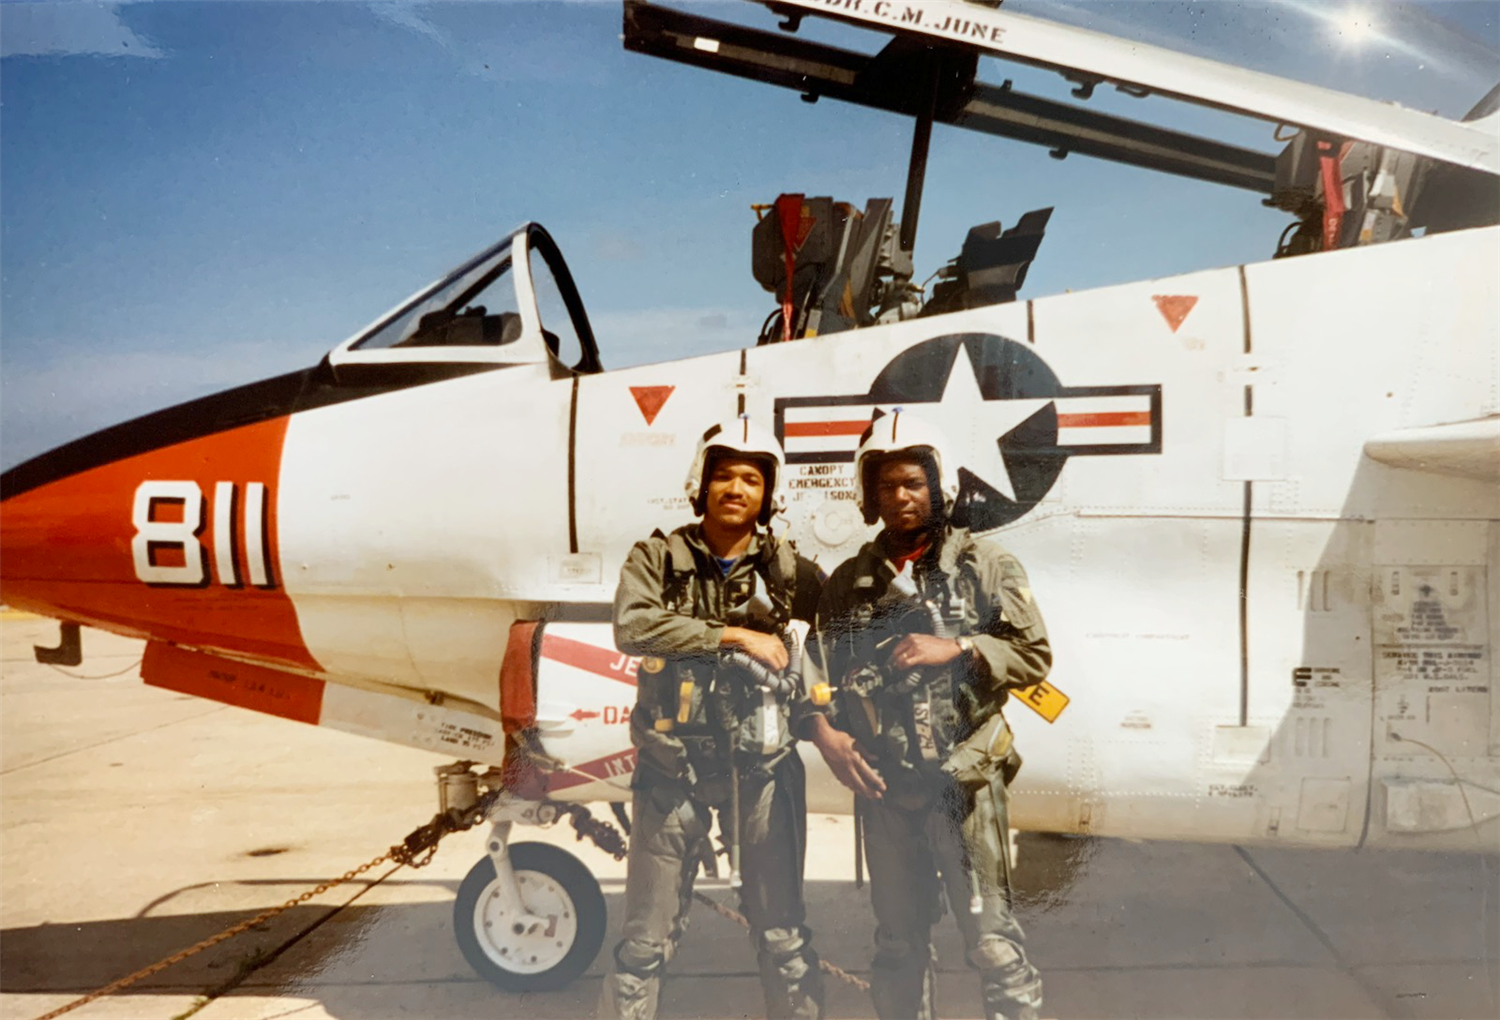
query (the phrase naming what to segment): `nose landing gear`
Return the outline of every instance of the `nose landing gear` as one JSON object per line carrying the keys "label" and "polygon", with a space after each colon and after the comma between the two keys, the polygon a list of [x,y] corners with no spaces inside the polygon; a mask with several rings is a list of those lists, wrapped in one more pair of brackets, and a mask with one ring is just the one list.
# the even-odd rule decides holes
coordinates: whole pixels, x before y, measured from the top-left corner
{"label": "nose landing gear", "polygon": [[454,908],[454,930],[460,949],[474,970],[499,989],[515,993],[558,989],[582,974],[598,955],[605,933],[606,907],[601,888],[586,866],[569,852],[548,844],[524,841],[508,846],[509,883],[499,877],[493,856],[478,861],[461,884]]}
{"label": "nose landing gear", "polygon": [[[454,932],[461,952],[475,971],[502,991],[523,992],[559,989],[583,973],[594,960],[602,944],[608,916],[599,882],[581,860],[559,847],[540,842],[509,842],[514,824],[550,826],[566,813],[581,838],[587,838],[620,860],[625,856],[625,844],[613,827],[592,819],[584,806],[523,798],[506,789],[499,769],[475,776],[470,761],[437,768],[441,813],[469,817],[479,810],[492,824],[485,857],[476,863],[460,885],[454,908]],[[481,797],[481,785],[490,791]]]}

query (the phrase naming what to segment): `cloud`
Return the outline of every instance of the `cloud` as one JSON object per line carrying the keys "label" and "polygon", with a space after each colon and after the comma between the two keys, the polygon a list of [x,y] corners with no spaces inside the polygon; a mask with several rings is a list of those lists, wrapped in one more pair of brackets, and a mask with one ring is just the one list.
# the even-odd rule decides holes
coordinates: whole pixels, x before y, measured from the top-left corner
{"label": "cloud", "polygon": [[0,23],[4,24],[0,37],[0,56],[99,55],[156,59],[167,55],[122,23],[122,3],[0,3]]}
{"label": "cloud", "polygon": [[[578,61],[575,40],[566,23],[542,17],[534,30],[521,36],[502,30],[489,20],[463,20],[457,28],[449,22],[464,17],[463,7],[483,4],[434,3],[423,0],[368,0],[366,7],[378,19],[396,27],[417,33],[439,47],[467,74],[490,82],[540,82],[603,85],[607,76],[596,63]],[[541,2],[526,5],[537,15],[551,14]],[[591,6],[596,0],[587,0],[578,6]]]}
{"label": "cloud", "polygon": [[371,3],[369,8],[376,17],[397,26],[413,30],[437,43],[445,49],[452,49],[440,30],[423,16],[421,5],[411,2],[392,1]]}

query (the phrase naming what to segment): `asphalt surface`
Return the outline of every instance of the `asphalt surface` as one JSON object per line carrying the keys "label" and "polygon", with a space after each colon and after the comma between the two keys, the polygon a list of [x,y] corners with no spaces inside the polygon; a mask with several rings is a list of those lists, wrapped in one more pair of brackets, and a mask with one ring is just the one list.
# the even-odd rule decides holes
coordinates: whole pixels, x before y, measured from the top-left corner
{"label": "asphalt surface", "polygon": [[[433,755],[146,688],[137,677],[140,643],[85,631],[83,666],[64,671],[34,663],[31,646],[56,643],[55,623],[0,612],[0,1017],[39,1016],[368,861],[434,813]],[[1270,850],[1021,835],[1017,886],[1032,956],[1047,981],[1047,1015],[1057,1017],[1480,1018],[1500,1016],[1500,861],[1478,855]],[[604,950],[585,976],[563,991],[518,996],[497,991],[473,974],[453,942],[452,902],[457,885],[482,853],[480,830],[451,836],[430,866],[370,885],[382,867],[299,905],[260,927],[70,1014],[80,1018],[257,1018],[567,1018],[591,1016],[603,966],[618,929],[624,867],[563,828],[515,834],[566,846],[600,876],[611,915]],[[700,906],[664,995],[666,1017],[763,1016],[753,956],[740,928]],[[851,828],[846,817],[810,818],[809,899],[817,946],[827,960],[867,976],[872,926],[866,894],[854,888]],[[944,1017],[978,1016],[977,985],[950,920],[939,939],[939,1002]],[[864,993],[830,982],[829,1017],[871,1016]],[[723,883],[703,883],[711,897],[732,903]]]}

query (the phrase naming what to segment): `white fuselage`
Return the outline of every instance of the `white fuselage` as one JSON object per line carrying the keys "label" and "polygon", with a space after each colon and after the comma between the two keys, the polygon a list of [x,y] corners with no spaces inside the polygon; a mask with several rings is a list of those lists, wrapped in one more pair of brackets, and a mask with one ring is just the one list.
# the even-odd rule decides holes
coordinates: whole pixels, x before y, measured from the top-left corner
{"label": "white fuselage", "polygon": [[[1001,338],[1030,349],[1055,376],[1056,439],[996,447],[1050,400],[1045,387],[1020,385],[1001,398],[964,346],[904,404],[948,430],[968,469],[1000,491],[1024,498],[1028,458],[1062,464],[1030,509],[993,535],[1025,563],[1057,657],[1051,680],[1072,702],[1053,726],[1014,703],[1008,712],[1027,763],[1015,789],[1015,820],[1024,827],[1131,835],[1335,845],[1473,843],[1464,811],[1493,818],[1500,805],[1476,786],[1500,787],[1500,703],[1490,691],[1500,549],[1500,498],[1493,483],[1377,464],[1362,452],[1372,434],[1500,414],[1500,319],[1494,287],[1500,231],[1481,230],[1040,299],[796,342],[573,378],[551,378],[545,365],[516,366],[297,414],[288,427],[278,498],[281,566],[309,652],[324,669],[493,703],[508,624],[560,604],[609,604],[621,562],[633,541],[690,519],[681,480],[700,430],[739,410],[781,427],[788,449],[815,458],[788,467],[785,531],[827,570],[872,536],[852,503],[850,465],[831,458],[852,448],[847,421],[895,403],[870,390],[885,368],[915,346],[953,335]],[[626,740],[618,711],[565,726],[551,751],[576,760]],[[595,707],[596,692],[544,666],[540,701]],[[650,423],[633,389],[672,387]],[[1027,367],[1013,360],[990,366],[994,380]],[[975,341],[1003,362],[1014,349]]]}

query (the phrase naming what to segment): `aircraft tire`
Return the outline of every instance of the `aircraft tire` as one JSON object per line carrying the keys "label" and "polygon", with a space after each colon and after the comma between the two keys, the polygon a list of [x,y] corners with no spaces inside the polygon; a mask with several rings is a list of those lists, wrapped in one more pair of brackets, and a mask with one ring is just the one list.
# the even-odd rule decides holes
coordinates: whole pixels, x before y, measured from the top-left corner
{"label": "aircraft tire", "polygon": [[499,989],[510,992],[559,990],[584,972],[597,956],[605,934],[607,911],[601,887],[586,865],[565,850],[542,842],[511,843],[509,851],[523,900],[535,914],[552,919],[554,930],[530,934],[516,934],[494,906],[497,898],[494,862],[486,856],[477,862],[460,885],[454,907],[454,931],[461,952],[475,971]]}

